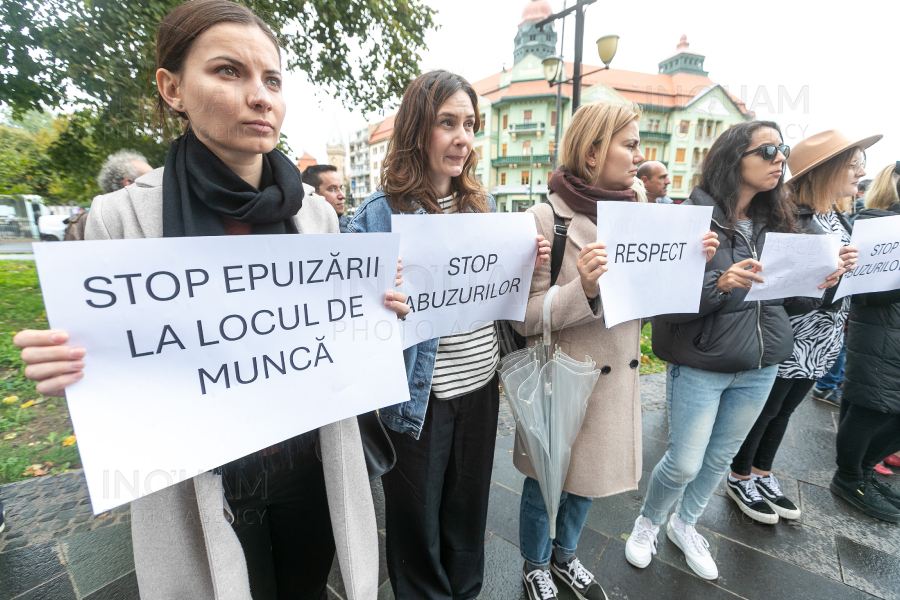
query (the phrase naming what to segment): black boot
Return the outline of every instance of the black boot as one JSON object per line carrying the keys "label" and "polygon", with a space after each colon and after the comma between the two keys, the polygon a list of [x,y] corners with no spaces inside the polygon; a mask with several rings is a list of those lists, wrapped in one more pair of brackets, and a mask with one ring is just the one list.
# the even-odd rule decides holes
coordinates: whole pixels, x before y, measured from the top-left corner
{"label": "black boot", "polygon": [[844,480],[836,472],[830,485],[831,491],[836,495],[867,515],[889,522],[900,523],[900,508],[887,501],[872,482],[871,478],[865,480],[858,485]]}
{"label": "black boot", "polygon": [[866,478],[869,482],[881,495],[884,499],[895,507],[900,509],[900,492],[894,489],[888,484],[875,477],[875,471],[870,469],[866,471]]}

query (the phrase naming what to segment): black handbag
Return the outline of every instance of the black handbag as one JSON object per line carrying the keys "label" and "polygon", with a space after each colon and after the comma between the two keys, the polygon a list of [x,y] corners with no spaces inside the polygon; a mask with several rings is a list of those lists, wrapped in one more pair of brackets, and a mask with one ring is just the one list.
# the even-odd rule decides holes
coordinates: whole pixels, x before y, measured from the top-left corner
{"label": "black handbag", "polygon": [[[551,287],[555,285],[562,265],[567,237],[567,227],[563,218],[557,215],[550,202],[543,201],[550,206],[554,216],[554,237],[551,250]],[[495,322],[499,345],[499,354],[501,358],[526,346],[526,338],[517,332],[509,320],[499,320]]]}
{"label": "black handbag", "polygon": [[[380,477],[392,469],[397,461],[395,450],[383,424],[375,411],[357,415],[358,424],[367,471],[370,481]],[[316,448],[316,454],[320,461],[322,460],[320,440],[317,435]]]}

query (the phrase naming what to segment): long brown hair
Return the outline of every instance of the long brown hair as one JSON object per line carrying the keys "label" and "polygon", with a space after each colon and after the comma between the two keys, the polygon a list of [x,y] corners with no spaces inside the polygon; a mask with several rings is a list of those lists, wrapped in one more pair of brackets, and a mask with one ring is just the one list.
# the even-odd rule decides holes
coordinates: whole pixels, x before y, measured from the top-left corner
{"label": "long brown hair", "polygon": [[857,151],[863,151],[858,147],[853,147],[839,154],[798,177],[791,179],[787,184],[793,202],[797,205],[812,208],[819,214],[825,214],[835,210],[839,212],[847,211],[852,201],[852,197],[834,199],[834,189],[846,176],[846,171]]}
{"label": "long brown hair", "polygon": [[[711,196],[723,211],[727,220],[732,226],[736,225],[738,198],[743,180],[741,174],[741,166],[743,154],[749,147],[755,132],[763,128],[772,128],[783,138],[779,125],[771,121],[752,121],[736,125],[722,133],[712,146],[707,156],[702,163],[701,179],[697,187]],[[757,193],[751,201],[746,213],[752,220],[766,223],[774,232],[792,233],[796,230],[793,208],[788,197],[783,174],[773,189]]]}
{"label": "long brown hair", "polygon": [[[380,179],[389,204],[395,210],[402,212],[411,212],[420,206],[430,213],[441,213],[438,195],[428,176],[428,149],[431,135],[440,106],[460,90],[464,91],[471,101],[475,117],[475,132],[482,126],[477,106],[477,96],[471,85],[461,76],[442,70],[435,70],[417,77],[407,88],[395,119],[393,132],[381,170]],[[475,178],[474,172],[479,158],[473,148],[464,164],[462,173],[451,180],[451,190],[456,198],[458,212],[467,212],[472,209],[478,212],[488,212],[487,192]]]}
{"label": "long brown hair", "polygon": [[[235,23],[246,26],[258,26],[276,47],[280,61],[281,54],[278,40],[268,25],[248,8],[230,0],[190,0],[172,9],[160,23],[157,34],[156,57],[156,69],[165,69],[176,74],[181,73],[186,59],[195,40],[207,30],[220,23]],[[179,118],[186,124],[187,114],[172,108],[167,104],[160,93],[157,93],[156,116],[160,124],[167,129],[170,115]]]}

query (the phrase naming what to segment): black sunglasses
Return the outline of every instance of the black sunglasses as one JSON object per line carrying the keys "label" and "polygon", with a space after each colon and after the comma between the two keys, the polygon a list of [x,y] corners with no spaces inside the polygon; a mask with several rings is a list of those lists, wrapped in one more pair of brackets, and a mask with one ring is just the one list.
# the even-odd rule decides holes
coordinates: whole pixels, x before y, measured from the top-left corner
{"label": "black sunglasses", "polygon": [[784,145],[765,144],[753,150],[747,151],[742,154],[742,157],[759,152],[764,160],[771,161],[775,159],[778,152],[781,152],[786,160],[790,154],[790,146]]}

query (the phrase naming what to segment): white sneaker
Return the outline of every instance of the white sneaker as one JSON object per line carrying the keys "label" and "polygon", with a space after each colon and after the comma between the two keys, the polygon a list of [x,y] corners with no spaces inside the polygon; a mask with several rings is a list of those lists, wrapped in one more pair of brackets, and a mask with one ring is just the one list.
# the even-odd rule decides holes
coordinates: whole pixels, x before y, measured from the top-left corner
{"label": "white sneaker", "polygon": [[718,572],[717,567],[708,550],[709,542],[691,525],[684,524],[675,512],[670,517],[667,527],[667,534],[670,540],[683,551],[688,564],[695,573],[706,580],[714,580],[718,578]]}
{"label": "white sneaker", "polygon": [[655,525],[647,518],[639,515],[636,520],[631,534],[626,542],[625,552],[628,562],[638,568],[646,568],[650,563],[653,555],[657,553],[657,536],[659,532],[659,527]]}

